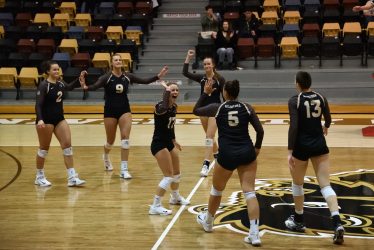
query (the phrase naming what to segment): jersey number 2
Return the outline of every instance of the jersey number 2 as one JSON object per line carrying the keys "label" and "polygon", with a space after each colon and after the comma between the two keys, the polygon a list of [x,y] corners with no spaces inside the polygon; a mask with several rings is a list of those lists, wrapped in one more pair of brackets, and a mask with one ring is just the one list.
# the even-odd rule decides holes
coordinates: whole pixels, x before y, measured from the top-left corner
{"label": "jersey number 2", "polygon": [[229,111],[228,114],[228,122],[229,126],[233,127],[238,125],[239,123],[239,119],[237,115],[238,115],[238,111]]}
{"label": "jersey number 2", "polygon": [[56,103],[57,101],[57,103],[62,101],[62,97],[63,93],[62,91],[58,91],[57,94]]}
{"label": "jersey number 2", "polygon": [[[312,115],[314,118],[322,116],[321,115],[321,110],[322,112],[320,105],[320,100],[311,100],[310,104],[308,101],[305,101],[304,104],[305,108],[306,107],[307,118],[311,118]],[[312,108],[315,110],[311,111],[311,109]],[[315,107],[310,107],[313,106]]]}

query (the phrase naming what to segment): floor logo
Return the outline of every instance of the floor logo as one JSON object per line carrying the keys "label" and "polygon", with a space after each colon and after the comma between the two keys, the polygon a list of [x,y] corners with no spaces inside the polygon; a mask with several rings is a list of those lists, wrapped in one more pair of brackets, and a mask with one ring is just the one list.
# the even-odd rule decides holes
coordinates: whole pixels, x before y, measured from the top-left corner
{"label": "floor logo", "polygon": [[[278,234],[303,237],[326,237],[332,235],[332,223],[330,219],[330,212],[320,192],[316,177],[305,177],[304,191],[305,195],[304,211],[305,215],[305,222],[307,229],[305,233],[300,233],[288,231],[284,224],[285,220],[293,210],[291,180],[287,179],[256,179],[256,191],[261,210],[260,221],[260,230],[262,235],[267,232]],[[337,194],[339,203],[341,216],[346,232],[346,237],[352,237],[374,239],[374,170],[359,170],[334,174],[330,176],[331,185]],[[249,223],[245,200],[241,191],[232,193],[229,198],[228,202],[221,205],[216,215],[214,222],[214,227],[225,227],[229,229],[240,233],[247,234],[249,229]],[[196,214],[207,209],[207,204],[194,206],[189,208],[190,212]]]}

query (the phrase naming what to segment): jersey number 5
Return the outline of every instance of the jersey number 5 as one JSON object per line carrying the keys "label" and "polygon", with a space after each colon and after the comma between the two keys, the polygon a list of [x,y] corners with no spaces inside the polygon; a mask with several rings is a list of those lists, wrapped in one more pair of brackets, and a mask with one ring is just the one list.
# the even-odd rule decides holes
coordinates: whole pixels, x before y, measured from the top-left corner
{"label": "jersey number 5", "polygon": [[229,111],[228,114],[228,122],[229,126],[233,127],[238,125],[239,123],[239,119],[237,115],[238,115],[238,111]]}
{"label": "jersey number 5", "polygon": [[[305,101],[304,104],[305,108],[306,107],[307,118],[311,118],[312,115],[314,118],[322,116],[321,115],[321,110],[322,112],[320,105],[320,100],[311,100],[310,104],[308,101]],[[313,111],[310,110],[313,108]],[[312,106],[314,107],[311,107]]]}

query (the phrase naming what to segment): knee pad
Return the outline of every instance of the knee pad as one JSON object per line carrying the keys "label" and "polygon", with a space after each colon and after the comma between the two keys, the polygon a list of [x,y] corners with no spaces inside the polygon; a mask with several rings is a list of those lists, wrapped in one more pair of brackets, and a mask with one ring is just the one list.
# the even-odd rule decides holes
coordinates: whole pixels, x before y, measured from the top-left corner
{"label": "knee pad", "polygon": [[173,178],[173,183],[180,183],[181,174],[177,174],[179,175],[174,175]]}
{"label": "knee pad", "polygon": [[293,183],[292,184],[292,192],[293,196],[302,196],[304,195],[303,186],[304,185],[297,185]]}
{"label": "knee pad", "polygon": [[47,154],[48,154],[48,150],[43,150],[39,148],[37,152],[37,155],[42,158],[46,158]]}
{"label": "knee pad", "polygon": [[121,148],[124,149],[129,149],[130,147],[129,140],[127,139],[122,139],[121,142]]}
{"label": "knee pad", "polygon": [[219,191],[214,188],[214,186],[212,186],[211,189],[210,195],[215,196],[222,196],[222,191]]}
{"label": "knee pad", "polygon": [[330,196],[336,196],[336,194],[332,188],[330,187],[332,186],[325,186],[325,187],[321,189],[321,192],[325,200]]}
{"label": "knee pad", "polygon": [[209,147],[213,147],[214,140],[209,138],[206,138],[205,141],[205,146]]}
{"label": "knee pad", "polygon": [[105,148],[109,150],[111,150],[113,145],[108,143],[107,141],[104,145],[104,149]]}
{"label": "knee pad", "polygon": [[246,200],[247,200],[251,199],[256,198],[256,192],[254,191],[250,191],[248,192],[243,192],[243,194]]}
{"label": "knee pad", "polygon": [[73,152],[72,147],[68,147],[68,148],[63,149],[63,155],[66,156],[72,156],[73,154]]}
{"label": "knee pad", "polygon": [[162,177],[164,178],[160,181],[159,186],[161,188],[165,190],[167,190],[167,189],[173,181],[175,179],[171,177]]}

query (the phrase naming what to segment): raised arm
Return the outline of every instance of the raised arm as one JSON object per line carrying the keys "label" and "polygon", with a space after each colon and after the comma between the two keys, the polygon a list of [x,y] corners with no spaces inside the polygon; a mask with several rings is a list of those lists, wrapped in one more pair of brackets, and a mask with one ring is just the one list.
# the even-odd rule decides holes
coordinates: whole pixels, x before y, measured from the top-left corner
{"label": "raised arm", "polygon": [[156,76],[148,78],[140,78],[136,76],[135,75],[130,73],[125,76],[128,76],[129,78],[131,83],[142,84],[149,84],[156,81],[161,79],[162,78],[166,75],[168,71],[168,67],[166,66],[164,66],[161,70]]}
{"label": "raised arm", "polygon": [[213,103],[208,105],[204,105],[206,100],[210,94],[211,95],[214,91],[218,91],[213,87],[213,81],[214,80],[210,79],[205,83],[204,87],[204,91],[195,105],[193,111],[194,114],[198,116],[203,116],[214,117],[217,112],[218,109],[221,104],[217,103]]}
{"label": "raised arm", "polygon": [[165,90],[163,94],[163,101],[157,104],[156,107],[156,114],[160,114],[159,115],[163,114],[168,110],[170,102],[170,97],[171,93],[170,89],[165,89]]}
{"label": "raised arm", "polygon": [[191,60],[195,54],[194,50],[188,50],[187,54],[183,67],[183,75],[188,78],[194,81],[199,82],[200,82],[203,77],[203,75],[201,74],[196,74],[189,72],[189,64]]}
{"label": "raised arm", "polygon": [[83,74],[83,76],[81,72],[81,76],[79,77],[79,81],[81,85],[81,86],[84,90],[88,90],[93,91],[98,89],[99,88],[103,87],[108,80],[108,78],[110,75],[110,73],[107,73],[99,77],[97,81],[93,84],[88,86],[86,85],[85,76],[88,73]]}

